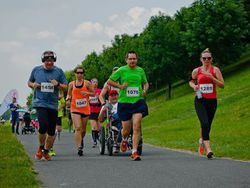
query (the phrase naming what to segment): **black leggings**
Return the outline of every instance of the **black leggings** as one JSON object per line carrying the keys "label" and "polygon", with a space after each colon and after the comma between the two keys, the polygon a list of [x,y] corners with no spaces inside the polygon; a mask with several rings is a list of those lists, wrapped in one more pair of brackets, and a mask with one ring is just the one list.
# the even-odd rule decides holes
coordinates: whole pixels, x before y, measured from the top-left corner
{"label": "black leggings", "polygon": [[202,136],[203,140],[209,140],[209,136],[213,119],[217,108],[217,99],[204,99],[206,98],[198,99],[196,96],[195,98],[195,109],[200,122],[201,127],[202,131]]}
{"label": "black leggings", "polygon": [[56,125],[57,121],[58,111],[51,109],[46,108],[42,108],[38,107],[40,108],[35,108],[37,109],[37,113],[39,124],[39,130],[38,130],[40,134],[44,134],[46,133],[50,136],[54,136],[55,134]]}

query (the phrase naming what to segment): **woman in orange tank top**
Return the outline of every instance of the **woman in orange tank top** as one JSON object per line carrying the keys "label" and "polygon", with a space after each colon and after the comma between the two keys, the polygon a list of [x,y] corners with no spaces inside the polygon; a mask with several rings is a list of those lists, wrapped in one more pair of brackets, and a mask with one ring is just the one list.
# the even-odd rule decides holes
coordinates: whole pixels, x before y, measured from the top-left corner
{"label": "woman in orange tank top", "polygon": [[74,70],[74,71],[76,75],[76,80],[69,83],[68,93],[67,98],[67,105],[70,106],[71,110],[71,115],[75,131],[75,139],[76,145],[78,149],[78,155],[81,156],[83,155],[83,140],[86,133],[86,127],[87,123],[90,113],[89,96],[95,96],[95,93],[93,87],[89,81],[85,80],[84,79],[84,75],[85,71],[83,67],[79,66],[77,66]]}
{"label": "woman in orange tank top", "polygon": [[224,81],[223,77],[219,68],[212,65],[212,55],[209,49],[205,49],[201,54],[200,61],[202,62],[202,66],[194,69],[192,73],[192,79],[189,83],[190,87],[196,92],[195,103],[195,109],[201,125],[200,134],[198,153],[202,154],[206,151],[207,158],[209,159],[213,157],[213,153],[210,146],[210,132],[212,123],[217,107],[217,103],[216,86],[221,87],[219,88],[224,88]]}

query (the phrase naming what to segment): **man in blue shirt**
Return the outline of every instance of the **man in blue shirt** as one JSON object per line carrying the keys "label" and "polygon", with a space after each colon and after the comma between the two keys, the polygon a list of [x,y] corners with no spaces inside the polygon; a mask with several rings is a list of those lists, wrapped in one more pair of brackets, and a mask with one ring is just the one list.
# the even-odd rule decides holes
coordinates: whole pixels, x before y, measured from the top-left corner
{"label": "man in blue shirt", "polygon": [[54,63],[56,60],[56,56],[55,52],[51,51],[46,51],[42,54],[42,58],[43,65],[37,66],[32,71],[28,82],[28,86],[34,90],[32,102],[32,106],[37,110],[37,114],[39,123],[39,143],[40,145],[36,154],[35,158],[39,160],[43,157],[47,160],[51,160],[51,158],[48,154],[49,149],[52,147],[54,138],[57,118],[58,112],[58,95],[59,89],[67,89],[67,83],[66,78],[62,69],[54,65]]}
{"label": "man in blue shirt", "polygon": [[12,133],[15,133],[15,125],[16,127],[16,134],[19,134],[19,123],[18,119],[19,113],[18,115],[17,109],[21,107],[20,106],[17,102],[15,97],[13,97],[12,102],[9,106],[9,107],[11,111],[11,117],[12,129]]}

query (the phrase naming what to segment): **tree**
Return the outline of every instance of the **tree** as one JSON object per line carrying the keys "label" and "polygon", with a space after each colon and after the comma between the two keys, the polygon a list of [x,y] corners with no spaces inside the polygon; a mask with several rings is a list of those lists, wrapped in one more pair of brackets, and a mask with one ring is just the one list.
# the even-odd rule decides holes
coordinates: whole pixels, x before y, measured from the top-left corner
{"label": "tree", "polygon": [[147,65],[143,67],[148,67],[146,70],[149,76],[148,76],[150,81],[155,81],[155,85],[162,84],[167,84],[168,98],[171,98],[171,87],[172,83],[176,80],[175,71],[175,64],[174,60],[176,55],[175,51],[176,41],[176,36],[174,24],[172,18],[161,13],[158,14],[160,15],[151,17],[148,25],[142,35],[144,44],[143,56]]}
{"label": "tree", "polygon": [[185,61],[180,62],[180,66],[189,63],[193,67],[197,66],[197,60],[199,62],[200,52],[206,48],[209,47],[217,64],[224,65],[232,63],[244,50],[246,43],[243,39],[244,39],[247,33],[247,27],[248,23],[246,19],[246,13],[242,1],[226,0],[228,1],[220,0],[199,0],[194,2],[190,8],[184,8],[179,12],[175,16],[176,21],[180,24],[180,33],[181,45],[185,52],[186,50],[187,57]]}

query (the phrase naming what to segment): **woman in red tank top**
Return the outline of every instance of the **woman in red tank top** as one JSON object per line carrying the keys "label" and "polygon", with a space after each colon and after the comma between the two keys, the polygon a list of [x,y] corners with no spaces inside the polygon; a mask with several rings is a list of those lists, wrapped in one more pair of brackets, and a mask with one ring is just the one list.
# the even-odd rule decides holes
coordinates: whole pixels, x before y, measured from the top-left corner
{"label": "woman in red tank top", "polygon": [[87,123],[90,113],[89,96],[95,96],[94,90],[90,82],[84,79],[83,75],[84,75],[85,71],[83,67],[79,66],[77,66],[74,70],[74,71],[76,75],[76,80],[69,83],[68,93],[67,98],[67,105],[70,106],[71,112],[71,117],[74,125],[75,133],[75,140],[78,150],[78,155],[81,156],[83,155],[83,140],[86,133],[86,127]]}
{"label": "woman in red tank top", "polygon": [[224,81],[223,77],[219,68],[212,65],[212,55],[209,49],[205,49],[201,54],[200,62],[201,61],[203,66],[194,69],[192,73],[192,79],[189,83],[190,87],[194,90],[196,94],[195,101],[195,109],[200,122],[201,128],[200,135],[198,152],[202,155],[206,149],[206,154],[209,159],[213,157],[213,153],[211,149],[209,139],[211,127],[212,122],[216,111],[217,105],[217,101],[216,86],[221,87],[219,88],[224,88]]}

